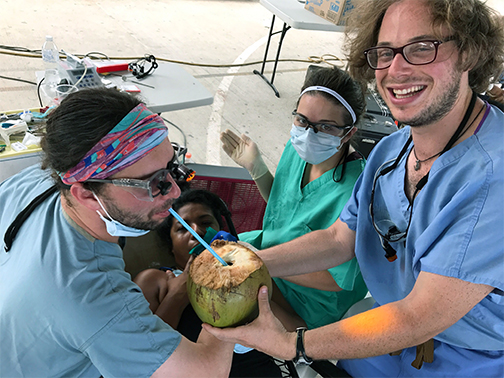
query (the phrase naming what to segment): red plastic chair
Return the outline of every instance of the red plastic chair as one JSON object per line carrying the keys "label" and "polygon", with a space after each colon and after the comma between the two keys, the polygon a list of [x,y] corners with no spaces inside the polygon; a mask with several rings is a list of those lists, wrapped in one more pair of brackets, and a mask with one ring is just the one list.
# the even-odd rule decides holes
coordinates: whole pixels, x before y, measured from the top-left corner
{"label": "red plastic chair", "polygon": [[216,194],[225,201],[232,215],[232,219],[237,232],[238,233],[254,230],[261,229],[266,206],[265,202],[253,180],[244,168],[196,164],[186,164],[197,173],[194,178],[190,183],[190,189],[204,189],[212,192]]}

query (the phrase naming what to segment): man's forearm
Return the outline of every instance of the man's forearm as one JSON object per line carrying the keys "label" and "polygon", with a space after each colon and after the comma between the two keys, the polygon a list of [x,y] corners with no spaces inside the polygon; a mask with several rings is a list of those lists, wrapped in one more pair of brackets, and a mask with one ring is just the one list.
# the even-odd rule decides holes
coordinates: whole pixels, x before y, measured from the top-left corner
{"label": "man's forearm", "polygon": [[452,278],[421,272],[415,288],[407,297],[402,300],[390,303],[343,320],[333,324],[306,332],[304,342],[307,355],[314,359],[347,359],[371,357],[381,355],[421,344],[453,325],[475,305],[491,292],[493,288],[486,285],[475,284]]}
{"label": "man's forearm", "polygon": [[280,277],[291,276],[324,270],[341,264],[349,260],[354,257],[355,233],[349,229],[343,222],[337,220],[332,226],[325,230],[319,230],[311,232],[289,242],[285,243],[257,252],[257,253],[266,264],[271,275],[275,277]]}
{"label": "man's forearm", "polygon": [[323,271],[309,273],[301,275],[281,277],[285,280],[296,284],[302,286],[312,288],[319,290],[338,292],[343,290],[339,287],[332,275],[326,270]]}
{"label": "man's forearm", "polygon": [[400,313],[400,309],[394,304],[389,304],[354,316],[324,327],[306,332],[304,342],[307,355],[315,359],[346,359],[363,358],[381,355],[423,343],[437,334],[440,330],[432,331],[420,329],[413,323],[413,319]]}

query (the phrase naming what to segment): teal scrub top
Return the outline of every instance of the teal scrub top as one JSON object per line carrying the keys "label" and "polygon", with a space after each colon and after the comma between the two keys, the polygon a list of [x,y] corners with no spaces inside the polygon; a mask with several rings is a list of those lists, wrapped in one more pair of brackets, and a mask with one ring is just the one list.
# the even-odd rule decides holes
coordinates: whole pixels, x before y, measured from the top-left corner
{"label": "teal scrub top", "polygon": [[[355,183],[364,168],[364,159],[353,160],[346,163],[344,175],[338,183],[333,180],[333,172],[338,179],[342,169],[342,165],[325,173],[320,177],[301,188],[303,173],[307,163],[301,159],[289,141],[284,150],[276,171],[263,222],[263,229],[240,234],[240,239],[250,243],[259,249],[265,249],[289,241],[314,230],[327,228],[335,222],[344,206],[350,197]],[[363,298],[368,291],[356,260],[352,260],[346,263],[328,270],[336,282],[343,290],[339,292],[333,292],[304,287],[278,278],[273,278],[286,299],[297,313],[307,324],[308,328],[315,328],[332,323],[340,319],[351,305]]]}
{"label": "teal scrub top", "polygon": [[3,237],[8,227],[21,210],[37,195],[52,185],[51,177],[37,166],[31,166],[0,184],[0,202],[10,206],[0,206],[0,328],[0,377],[138,377],[150,377],[171,355],[181,341],[181,335],[149,310],[149,304],[138,287],[124,270],[121,248],[116,244],[96,239],[72,221],[62,208],[59,193],[54,193],[38,206],[20,228],[10,252],[4,250]]}

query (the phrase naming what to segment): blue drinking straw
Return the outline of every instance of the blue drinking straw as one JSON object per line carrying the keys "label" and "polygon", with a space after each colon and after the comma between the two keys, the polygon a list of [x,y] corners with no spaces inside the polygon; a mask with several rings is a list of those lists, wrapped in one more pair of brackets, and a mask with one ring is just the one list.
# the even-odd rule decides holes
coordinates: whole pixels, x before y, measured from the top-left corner
{"label": "blue drinking straw", "polygon": [[168,209],[172,215],[194,236],[207,250],[211,252],[214,257],[224,266],[228,265],[204,240],[204,239],[200,237],[198,233],[191,228],[180,216],[173,208]]}

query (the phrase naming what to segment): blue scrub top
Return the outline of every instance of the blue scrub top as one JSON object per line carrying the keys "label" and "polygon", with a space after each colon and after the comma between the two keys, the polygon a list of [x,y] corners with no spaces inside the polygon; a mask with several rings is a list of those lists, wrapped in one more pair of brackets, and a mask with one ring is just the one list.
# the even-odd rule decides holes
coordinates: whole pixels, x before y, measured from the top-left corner
{"label": "blue scrub top", "polygon": [[[460,320],[433,338],[456,347],[480,350],[504,351],[504,138],[504,114],[493,107],[488,107],[482,124],[477,133],[440,156],[432,165],[428,182],[414,200],[411,223],[406,240],[390,244],[397,250],[397,260],[391,263],[386,259],[377,233],[373,227],[369,211],[370,196],[374,175],[383,163],[396,158],[409,136],[411,128],[407,127],[383,139],[370,154],[364,173],[357,182],[352,197],[339,218],[356,232],[356,255],[367,286],[379,305],[401,300],[410,293],[421,270],[423,271],[456,278],[474,283],[489,285],[496,288]],[[378,179],[375,202],[376,220],[387,215],[403,232],[407,225],[410,212],[409,203],[404,191],[405,156],[396,169]]]}

